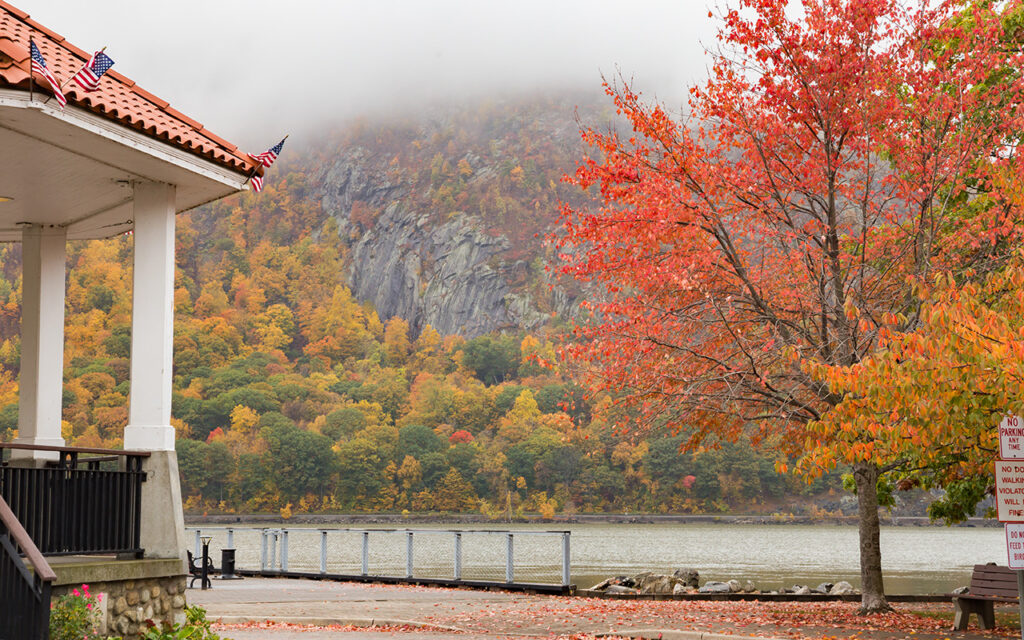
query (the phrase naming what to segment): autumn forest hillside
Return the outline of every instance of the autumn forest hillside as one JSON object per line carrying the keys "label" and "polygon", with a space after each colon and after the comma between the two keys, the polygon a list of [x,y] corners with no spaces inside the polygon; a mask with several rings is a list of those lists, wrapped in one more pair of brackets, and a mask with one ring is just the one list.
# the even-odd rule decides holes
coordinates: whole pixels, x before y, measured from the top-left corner
{"label": "autumn forest hillside", "polygon": [[[291,143],[269,173],[263,193],[235,196],[178,217],[173,415],[186,509],[196,512],[430,511],[504,513],[798,511],[809,493],[824,494],[836,510],[842,502],[835,475],[809,485],[777,473],[771,451],[754,451],[744,439],[701,453],[679,452],[684,435],[656,429],[641,436],[615,432],[607,397],[588,398],[558,366],[554,352],[584,293],[553,281],[545,266],[552,250],[543,240],[557,222],[560,201],[585,207],[587,195],[560,180],[583,156],[576,117],[591,124],[611,121],[603,103],[571,97],[479,104],[428,113],[416,118],[353,122],[314,143]],[[69,445],[117,448],[127,419],[131,288],[131,235],[69,245],[63,431]],[[16,436],[19,352],[20,244],[0,246],[0,439]]]}

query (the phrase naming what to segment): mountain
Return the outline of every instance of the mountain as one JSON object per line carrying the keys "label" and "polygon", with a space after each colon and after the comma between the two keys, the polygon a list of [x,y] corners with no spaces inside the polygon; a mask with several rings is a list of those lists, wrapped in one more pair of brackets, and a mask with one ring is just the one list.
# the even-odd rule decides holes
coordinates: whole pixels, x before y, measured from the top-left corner
{"label": "mountain", "polygon": [[552,285],[544,266],[549,253],[543,239],[556,225],[561,202],[584,205],[587,195],[560,181],[563,174],[572,172],[583,153],[576,116],[577,107],[590,123],[601,116],[595,103],[568,98],[489,103],[437,111],[401,121],[355,123],[287,168],[307,174],[311,198],[318,200],[324,215],[333,219],[342,240],[349,250],[347,282],[356,298],[372,302],[382,320],[397,316],[406,320],[414,337],[428,324],[443,335],[456,334],[473,337],[497,330],[538,328],[555,312],[567,313],[576,307],[573,293]]}

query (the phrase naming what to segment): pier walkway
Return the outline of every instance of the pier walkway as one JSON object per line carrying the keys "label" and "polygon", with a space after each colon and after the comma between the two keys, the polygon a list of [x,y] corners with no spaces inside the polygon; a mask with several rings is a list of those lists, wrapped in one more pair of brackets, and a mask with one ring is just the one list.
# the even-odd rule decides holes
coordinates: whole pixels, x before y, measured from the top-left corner
{"label": "pier walkway", "polygon": [[685,640],[724,640],[754,637],[819,640],[856,637],[865,640],[893,640],[906,637],[917,640],[1018,638],[1016,611],[1001,612],[996,632],[979,632],[974,624],[965,632],[951,632],[952,604],[899,604],[899,613],[873,618],[855,616],[856,603],[803,603],[662,601],[597,599],[462,589],[270,578],[248,578],[236,581],[215,580],[211,590],[190,589],[187,593],[188,603],[205,608],[209,619],[222,622],[216,632],[234,640],[401,640],[531,638],[612,636]]}

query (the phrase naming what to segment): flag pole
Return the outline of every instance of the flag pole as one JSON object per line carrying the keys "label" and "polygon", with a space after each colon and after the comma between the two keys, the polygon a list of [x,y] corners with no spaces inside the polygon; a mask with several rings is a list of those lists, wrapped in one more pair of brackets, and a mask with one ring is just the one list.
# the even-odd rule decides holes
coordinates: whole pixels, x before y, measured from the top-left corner
{"label": "flag pole", "polygon": [[249,183],[251,183],[252,178],[255,176],[260,166],[261,166],[260,163],[257,163],[248,176],[247,181]]}
{"label": "flag pole", "polygon": [[30,102],[34,102],[34,69],[32,63],[32,58],[31,54],[34,43],[34,39],[30,36],[30,55],[29,59],[30,67],[30,78],[29,76],[30,84]]}

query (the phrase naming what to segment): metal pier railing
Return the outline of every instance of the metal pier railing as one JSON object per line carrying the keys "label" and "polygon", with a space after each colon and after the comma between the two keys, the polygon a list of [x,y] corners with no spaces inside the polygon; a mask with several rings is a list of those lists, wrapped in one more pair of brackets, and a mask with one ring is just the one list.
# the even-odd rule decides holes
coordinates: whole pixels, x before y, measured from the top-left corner
{"label": "metal pier railing", "polygon": [[223,549],[233,550],[235,573],[242,575],[269,575],[403,583],[497,587],[561,593],[572,591],[570,531],[538,531],[426,529],[191,527],[186,530],[194,535],[196,558],[202,555],[201,538],[210,538],[210,554],[215,564]]}

